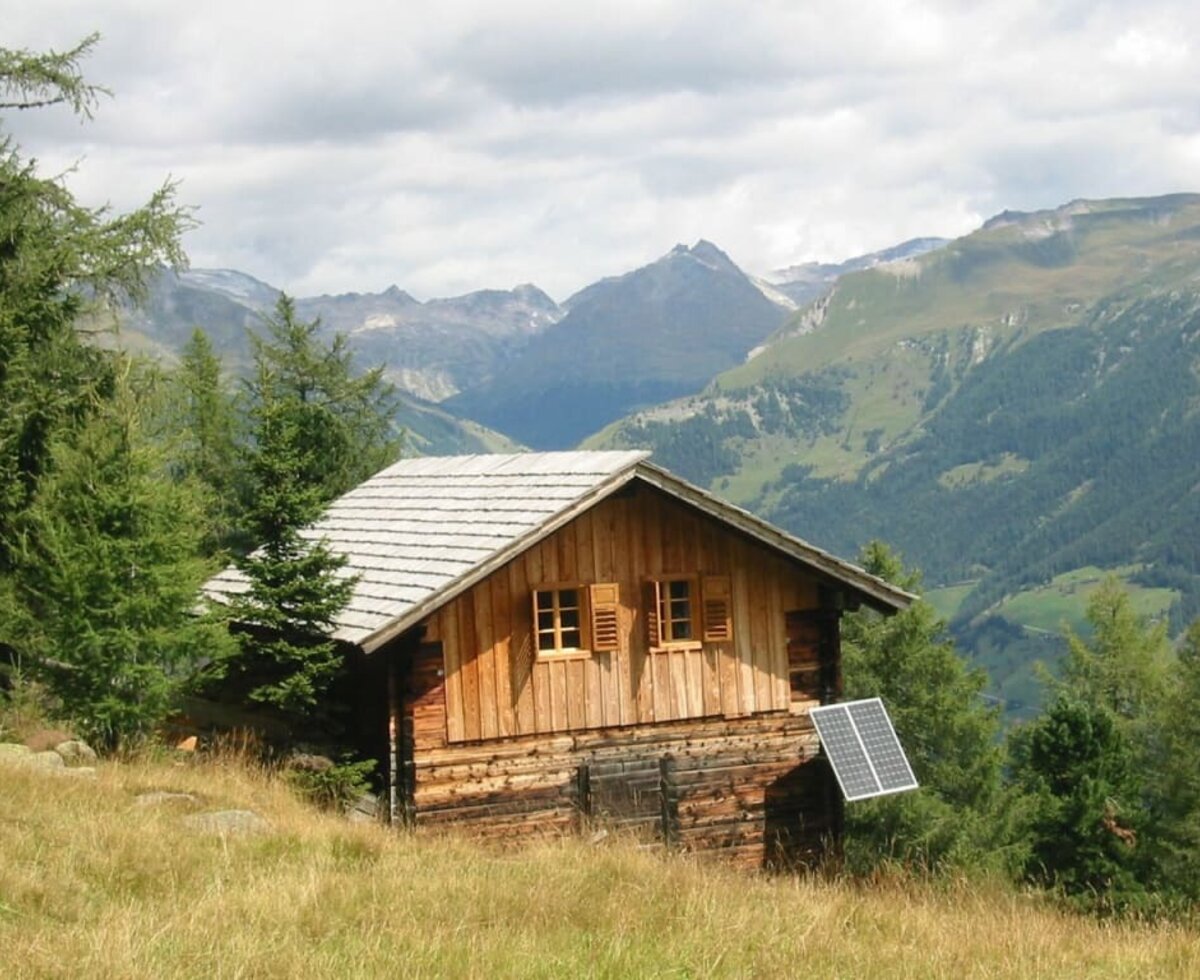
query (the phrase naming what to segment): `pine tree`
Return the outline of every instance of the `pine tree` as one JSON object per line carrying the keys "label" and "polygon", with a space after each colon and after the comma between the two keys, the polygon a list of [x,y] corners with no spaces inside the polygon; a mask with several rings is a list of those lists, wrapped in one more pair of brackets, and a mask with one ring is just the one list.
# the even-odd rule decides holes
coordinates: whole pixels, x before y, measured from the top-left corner
{"label": "pine tree", "polygon": [[1200,620],[1196,620],[1188,629],[1169,673],[1162,702],[1156,713],[1157,723],[1145,771],[1149,801],[1147,809],[1152,835],[1149,841],[1157,871],[1166,890],[1193,902],[1200,900],[1200,709]]}
{"label": "pine tree", "polygon": [[252,338],[256,373],[248,392],[251,410],[269,385],[271,397],[285,402],[296,424],[295,449],[314,465],[301,475],[305,483],[314,487],[323,502],[334,499],[398,458],[402,440],[394,424],[398,403],[394,387],[385,380],[380,366],[363,372],[355,370],[345,334],[336,333],[324,340],[319,320],[305,321],[298,318],[293,300],[285,295],[280,297],[273,315],[265,318],[265,336]]}

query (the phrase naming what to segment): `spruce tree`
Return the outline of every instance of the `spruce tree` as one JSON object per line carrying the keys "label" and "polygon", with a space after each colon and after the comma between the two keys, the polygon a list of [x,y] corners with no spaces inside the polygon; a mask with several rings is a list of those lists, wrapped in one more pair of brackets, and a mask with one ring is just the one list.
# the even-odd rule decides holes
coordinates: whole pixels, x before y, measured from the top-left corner
{"label": "spruce tree", "polygon": [[239,501],[241,497],[238,420],[233,397],[223,382],[221,363],[207,335],[197,327],[183,350],[179,366],[174,373],[176,406],[174,423],[180,443],[176,466],[180,475],[200,481],[209,491],[204,546],[206,553],[213,554],[237,544],[236,529],[239,523]]}
{"label": "spruce tree", "polygon": [[256,679],[249,696],[273,705],[298,719],[326,713],[322,700],[341,668],[341,654],[329,637],[336,615],[352,594],[354,581],[341,573],[346,560],[331,553],[324,543],[301,532],[320,516],[324,503],[396,457],[398,446],[392,430],[391,408],[393,394],[378,371],[355,374],[342,336],[325,343],[319,338],[319,323],[299,321],[292,301],[284,296],[267,322],[267,334],[254,343],[255,371],[247,386],[251,435],[244,462],[248,495],[244,507],[244,529],[258,549],[237,562],[249,581],[249,590],[232,604],[232,617],[244,625],[236,669]]}

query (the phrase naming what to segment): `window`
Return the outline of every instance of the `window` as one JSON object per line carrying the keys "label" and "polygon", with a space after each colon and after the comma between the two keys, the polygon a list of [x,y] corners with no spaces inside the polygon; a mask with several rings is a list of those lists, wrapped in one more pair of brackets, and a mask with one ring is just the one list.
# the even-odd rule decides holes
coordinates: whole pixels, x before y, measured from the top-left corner
{"label": "window", "polygon": [[537,654],[539,658],[569,657],[616,651],[619,647],[619,589],[615,583],[585,585],[543,585],[533,592],[533,620]]}
{"label": "window", "polygon": [[726,576],[706,576],[702,579],[692,576],[657,579],[647,583],[646,606],[650,648],[660,648],[676,645],[692,645],[702,642],[725,642],[732,638],[730,579]]}
{"label": "window", "polygon": [[574,653],[584,649],[582,637],[581,589],[572,587],[537,589],[534,594],[534,612],[536,647],[539,654]]}
{"label": "window", "polygon": [[667,643],[693,640],[695,634],[693,623],[694,595],[693,582],[689,579],[673,579],[660,583],[659,596],[659,614],[662,639]]}

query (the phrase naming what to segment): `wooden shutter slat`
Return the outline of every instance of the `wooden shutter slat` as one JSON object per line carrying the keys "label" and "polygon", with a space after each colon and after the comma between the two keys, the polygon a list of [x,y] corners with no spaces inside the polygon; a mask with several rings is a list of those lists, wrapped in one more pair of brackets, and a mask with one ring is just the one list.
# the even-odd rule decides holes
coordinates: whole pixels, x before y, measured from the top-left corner
{"label": "wooden shutter slat", "polygon": [[617,584],[607,583],[600,583],[589,586],[589,599],[591,626],[591,649],[596,652],[613,652],[619,649],[619,621],[618,610],[619,590]]}
{"label": "wooden shutter slat", "polygon": [[725,642],[730,640],[732,636],[731,610],[732,606],[731,581],[728,576],[705,576],[702,585],[703,637],[704,642]]}

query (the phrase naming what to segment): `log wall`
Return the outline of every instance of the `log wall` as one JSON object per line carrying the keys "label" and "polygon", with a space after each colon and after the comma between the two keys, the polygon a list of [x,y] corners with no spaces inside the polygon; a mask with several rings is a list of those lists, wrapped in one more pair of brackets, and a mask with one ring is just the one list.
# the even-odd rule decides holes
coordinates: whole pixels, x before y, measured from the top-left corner
{"label": "log wall", "polygon": [[426,643],[409,662],[401,716],[401,811],[419,827],[456,826],[481,839],[564,833],[595,825],[633,833],[645,840],[695,851],[711,851],[739,866],[751,868],[812,859],[836,832],[839,810],[836,785],[824,759],[818,756],[819,744],[809,716],[781,711],[734,719],[715,718],[520,736],[466,743],[447,740],[441,645]]}

